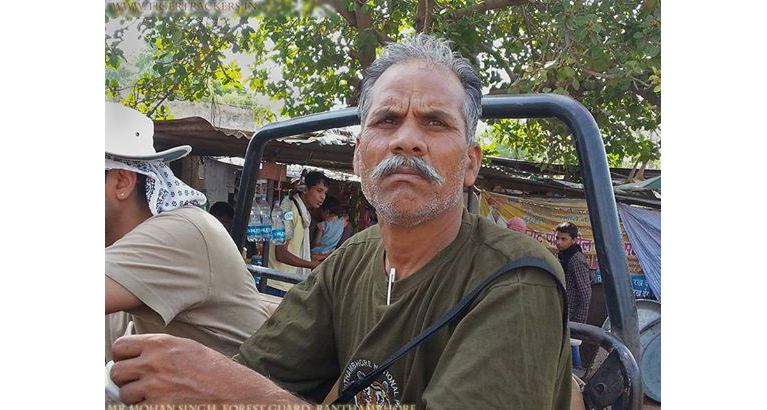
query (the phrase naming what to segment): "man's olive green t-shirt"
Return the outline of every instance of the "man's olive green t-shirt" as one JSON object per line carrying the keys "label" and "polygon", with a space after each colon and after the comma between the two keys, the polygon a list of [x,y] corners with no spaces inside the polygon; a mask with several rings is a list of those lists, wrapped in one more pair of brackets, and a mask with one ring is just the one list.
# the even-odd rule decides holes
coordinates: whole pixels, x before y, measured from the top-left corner
{"label": "man's olive green t-shirt", "polygon": [[391,305],[386,304],[388,279],[384,269],[384,248],[378,227],[374,226],[350,238],[311,274],[307,280],[293,287],[276,311],[254,335],[244,342],[234,359],[268,377],[284,388],[308,400],[321,402],[339,377],[339,389],[374,369],[390,355],[442,316],[484,279],[509,261],[525,257],[543,258],[554,270],[556,276],[536,268],[521,268],[507,273],[484,291],[459,323],[447,326],[396,363],[374,383],[355,397],[356,403],[415,405],[419,409],[568,409],[570,399],[571,363],[563,286],[564,275],[556,258],[534,239],[499,227],[464,210],[458,237],[417,272],[393,283]]}

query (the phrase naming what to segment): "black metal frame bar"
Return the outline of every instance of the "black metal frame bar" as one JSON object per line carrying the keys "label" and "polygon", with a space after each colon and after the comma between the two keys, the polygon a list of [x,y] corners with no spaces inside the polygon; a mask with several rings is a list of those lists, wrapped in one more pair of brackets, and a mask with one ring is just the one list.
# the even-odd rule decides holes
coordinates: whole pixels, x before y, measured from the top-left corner
{"label": "black metal frame bar", "polygon": [[305,279],[303,276],[292,274],[271,269],[267,267],[248,265],[248,269],[253,276],[258,276],[260,279],[258,288],[260,292],[266,292],[266,284],[269,279],[273,279],[294,284],[301,282]]}
{"label": "black metal frame bar", "polygon": [[[522,118],[557,118],[564,122],[572,131],[579,161],[598,258],[612,330],[628,348],[636,359],[640,361],[636,308],[630,278],[628,274],[625,250],[619,228],[617,209],[603,142],[595,120],[585,107],[572,98],[553,94],[530,94],[526,95],[490,96],[482,98],[483,119]],[[265,145],[270,140],[294,135],[359,124],[356,107],[341,110],[309,115],[267,125],[256,132],[249,143],[238,194],[231,234],[239,249],[244,242],[246,226]]]}

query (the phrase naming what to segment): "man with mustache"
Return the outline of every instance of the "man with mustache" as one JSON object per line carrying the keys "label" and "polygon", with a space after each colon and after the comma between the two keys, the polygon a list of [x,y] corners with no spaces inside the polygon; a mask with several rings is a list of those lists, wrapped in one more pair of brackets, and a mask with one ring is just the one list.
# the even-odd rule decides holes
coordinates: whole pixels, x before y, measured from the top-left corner
{"label": "man with mustache", "polygon": [[[460,322],[446,326],[399,361],[353,398],[355,405],[413,405],[417,408],[448,409],[480,408],[568,409],[570,397],[570,355],[563,273],[555,257],[533,238],[499,227],[467,212],[462,203],[463,188],[473,185],[481,164],[481,148],[472,140],[481,111],[481,80],[468,61],[454,54],[446,41],[422,34],[388,46],[365,74],[359,107],[362,129],[354,152],[354,171],[361,177],[364,194],[377,211],[380,223],[348,239],[302,283],[293,287],[269,321],[242,345],[233,362],[192,342],[164,337],[125,337],[113,345],[119,360],[111,372],[125,402],[173,402],[289,404],[296,405],[322,401],[337,380],[340,390],[377,368],[387,357],[449,311],[466,294],[509,261],[529,257],[545,260],[552,268],[553,274],[538,268],[521,268],[508,271],[482,293]],[[163,353],[160,346],[170,346],[176,353],[174,357]],[[180,365],[185,357],[198,357],[196,363]]]}

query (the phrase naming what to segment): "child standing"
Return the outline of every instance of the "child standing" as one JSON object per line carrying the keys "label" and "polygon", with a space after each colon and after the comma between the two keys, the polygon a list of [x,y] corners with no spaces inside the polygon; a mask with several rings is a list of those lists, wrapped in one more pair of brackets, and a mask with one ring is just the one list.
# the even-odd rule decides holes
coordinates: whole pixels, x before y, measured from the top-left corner
{"label": "child standing", "polygon": [[322,222],[317,223],[316,230],[312,243],[312,247],[311,251],[313,258],[319,259],[319,257],[328,255],[334,251],[343,233],[345,221],[339,217],[340,213],[340,203],[338,199],[334,197],[327,197],[321,206],[320,211]]}

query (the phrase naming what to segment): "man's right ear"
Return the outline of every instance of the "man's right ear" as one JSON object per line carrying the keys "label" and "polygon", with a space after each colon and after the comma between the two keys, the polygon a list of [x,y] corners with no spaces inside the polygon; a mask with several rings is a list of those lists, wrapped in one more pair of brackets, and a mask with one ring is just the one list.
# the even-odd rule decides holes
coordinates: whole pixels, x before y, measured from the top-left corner
{"label": "man's right ear", "polygon": [[359,171],[359,164],[358,166],[359,156],[358,151],[360,144],[360,138],[356,136],[355,141],[354,151],[353,158],[353,173],[358,176],[360,176]]}
{"label": "man's right ear", "polygon": [[[112,184],[114,184],[114,192],[116,197],[121,200],[129,198],[134,191],[137,184],[137,176],[135,172],[120,169],[111,172]],[[107,180],[109,183],[109,174]]]}

